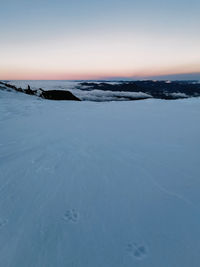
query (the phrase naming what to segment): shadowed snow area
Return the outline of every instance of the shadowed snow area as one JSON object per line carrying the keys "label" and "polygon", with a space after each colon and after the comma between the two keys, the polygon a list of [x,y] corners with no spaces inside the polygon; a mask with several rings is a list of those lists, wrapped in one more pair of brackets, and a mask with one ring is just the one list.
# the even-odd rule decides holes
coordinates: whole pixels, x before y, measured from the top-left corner
{"label": "shadowed snow area", "polygon": [[0,266],[5,267],[128,267],[136,266],[145,267],[199,267],[200,257],[200,139],[200,126],[199,121],[200,99],[190,99],[167,101],[150,99],[145,101],[127,102],[69,102],[49,101],[18,93],[0,91]]}

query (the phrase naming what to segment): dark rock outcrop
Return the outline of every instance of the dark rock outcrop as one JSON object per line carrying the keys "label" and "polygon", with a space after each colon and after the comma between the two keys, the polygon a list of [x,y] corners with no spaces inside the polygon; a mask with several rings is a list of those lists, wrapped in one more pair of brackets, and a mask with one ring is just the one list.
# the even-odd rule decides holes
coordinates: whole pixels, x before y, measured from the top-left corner
{"label": "dark rock outcrop", "polygon": [[24,90],[24,93],[31,95],[36,95],[37,94],[37,90],[32,90],[28,84],[28,88]]}
{"label": "dark rock outcrop", "polygon": [[17,88],[16,86],[8,84],[9,83],[0,82],[0,84],[7,87],[8,88],[15,90],[15,91],[24,93],[30,95],[35,95],[39,97],[41,97],[45,99],[54,100],[66,100],[81,101],[79,98],[74,95],[69,91],[59,90],[48,90],[46,91],[41,88],[38,90],[32,90],[28,84],[28,89]]}
{"label": "dark rock outcrop", "polygon": [[53,100],[70,100],[81,101],[80,99],[73,95],[70,91],[56,90],[51,90],[45,91],[43,90],[40,95],[43,98]]}

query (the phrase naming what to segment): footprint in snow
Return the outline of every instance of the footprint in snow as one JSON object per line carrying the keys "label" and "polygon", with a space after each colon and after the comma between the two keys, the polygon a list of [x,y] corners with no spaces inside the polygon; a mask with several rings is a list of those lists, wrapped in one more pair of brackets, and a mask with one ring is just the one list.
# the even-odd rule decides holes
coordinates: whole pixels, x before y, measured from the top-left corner
{"label": "footprint in snow", "polygon": [[71,210],[67,210],[64,215],[63,219],[68,222],[76,223],[78,221],[79,217],[78,211],[77,213],[74,209],[69,209]]}
{"label": "footprint in snow", "polygon": [[127,251],[138,260],[140,260],[144,259],[147,255],[147,249],[145,245],[143,245],[135,243],[129,243],[127,246]]}
{"label": "footprint in snow", "polygon": [[0,219],[0,228],[4,227],[7,223],[7,220],[5,219]]}

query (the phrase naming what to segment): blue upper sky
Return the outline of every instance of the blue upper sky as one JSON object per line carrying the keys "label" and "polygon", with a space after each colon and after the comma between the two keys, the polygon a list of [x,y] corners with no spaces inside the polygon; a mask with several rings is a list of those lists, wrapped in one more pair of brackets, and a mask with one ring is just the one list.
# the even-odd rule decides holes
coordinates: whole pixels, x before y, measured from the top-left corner
{"label": "blue upper sky", "polygon": [[0,79],[67,79],[117,77],[141,77],[200,72],[200,18],[199,14],[200,6],[200,1],[194,0],[189,1],[171,0],[166,1],[160,0],[140,0],[134,1],[128,0],[122,1],[116,0],[98,1],[94,0],[76,1],[69,0],[45,1],[0,0],[1,9],[0,20],[1,47],[0,52]]}

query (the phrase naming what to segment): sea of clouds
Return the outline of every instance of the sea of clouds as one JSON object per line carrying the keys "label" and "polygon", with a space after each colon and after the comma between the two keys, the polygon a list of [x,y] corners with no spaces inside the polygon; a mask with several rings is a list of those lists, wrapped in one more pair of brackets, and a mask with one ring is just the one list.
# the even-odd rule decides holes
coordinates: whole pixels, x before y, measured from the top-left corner
{"label": "sea of clouds", "polygon": [[[21,88],[25,89],[29,84],[32,90],[33,89],[37,89],[41,88],[45,90],[67,90],[71,91],[71,92],[82,100],[87,101],[96,101],[100,102],[109,101],[124,101],[134,99],[152,98],[151,97],[151,95],[146,94],[142,92],[133,92],[115,91],[93,90],[89,88],[84,86],[78,89],[76,88],[80,85],[80,81],[39,81],[27,80],[19,81],[21,80],[17,80],[15,81],[9,81],[9,83]],[[112,84],[117,83],[118,82],[108,82]]]}

